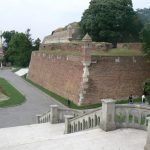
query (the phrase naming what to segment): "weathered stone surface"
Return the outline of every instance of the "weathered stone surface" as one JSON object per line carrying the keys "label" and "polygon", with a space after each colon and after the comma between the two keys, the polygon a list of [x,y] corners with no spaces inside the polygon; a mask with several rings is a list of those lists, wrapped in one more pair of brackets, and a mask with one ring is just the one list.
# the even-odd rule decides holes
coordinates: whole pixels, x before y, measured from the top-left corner
{"label": "weathered stone surface", "polygon": [[147,140],[144,150],[150,150],[150,117],[147,118],[148,122],[148,133]]}

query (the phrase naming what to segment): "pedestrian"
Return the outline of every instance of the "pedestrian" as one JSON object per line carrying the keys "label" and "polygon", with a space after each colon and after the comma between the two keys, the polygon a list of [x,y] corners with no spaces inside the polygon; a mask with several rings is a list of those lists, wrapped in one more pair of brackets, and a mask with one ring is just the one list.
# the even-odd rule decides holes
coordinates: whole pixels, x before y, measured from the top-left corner
{"label": "pedestrian", "polygon": [[145,103],[146,98],[144,94],[142,96],[142,103]]}
{"label": "pedestrian", "polygon": [[68,98],[67,103],[68,101],[68,105],[70,108],[70,100]]}
{"label": "pedestrian", "polygon": [[133,104],[133,98],[132,94],[130,95],[128,100],[130,104]]}

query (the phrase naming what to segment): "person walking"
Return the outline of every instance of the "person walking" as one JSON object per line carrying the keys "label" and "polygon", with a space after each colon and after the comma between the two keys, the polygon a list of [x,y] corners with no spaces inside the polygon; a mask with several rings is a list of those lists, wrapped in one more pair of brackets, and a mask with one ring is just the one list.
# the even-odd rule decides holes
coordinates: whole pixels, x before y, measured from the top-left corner
{"label": "person walking", "polygon": [[129,97],[128,102],[129,100],[129,104],[133,104],[133,98],[132,93]]}
{"label": "person walking", "polygon": [[144,94],[142,96],[142,103],[145,103],[146,98]]}

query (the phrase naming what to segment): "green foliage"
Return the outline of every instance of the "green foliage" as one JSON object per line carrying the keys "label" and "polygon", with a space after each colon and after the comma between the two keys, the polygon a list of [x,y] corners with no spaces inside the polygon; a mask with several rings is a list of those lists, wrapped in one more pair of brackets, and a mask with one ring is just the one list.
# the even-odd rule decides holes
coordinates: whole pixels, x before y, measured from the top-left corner
{"label": "green foliage", "polygon": [[14,30],[12,31],[7,31],[3,32],[2,36],[5,40],[3,46],[4,46],[4,50],[7,50],[8,48],[8,44],[10,41],[12,37],[16,32]]}
{"label": "green foliage", "polygon": [[144,93],[147,97],[147,100],[150,105],[150,79],[148,79],[147,81],[146,79],[143,89],[144,89]]}
{"label": "green foliage", "polygon": [[150,57],[150,23],[146,24],[145,24],[143,29],[142,30],[140,34],[140,37],[143,43],[143,46],[145,54]]}
{"label": "green foliage", "polygon": [[34,42],[33,45],[34,43],[33,48],[35,50],[39,50],[39,48],[41,41],[38,37]]}
{"label": "green foliage", "polygon": [[11,85],[4,79],[2,78],[0,78],[0,86],[3,90],[4,92],[9,98],[8,100],[0,102],[0,107],[3,107],[14,106],[22,104],[24,101],[25,103],[25,97]]}
{"label": "green foliage", "polygon": [[145,116],[141,116],[141,120],[140,124],[143,125],[145,124],[146,118]]}
{"label": "green foliage", "polygon": [[3,38],[5,39],[4,44],[4,54],[5,52],[4,58],[5,62],[11,62],[12,65],[24,67],[28,66],[29,64],[32,51],[36,49],[37,50],[39,49],[40,41],[40,39],[38,39],[34,41],[32,40],[30,32],[30,29],[26,29],[28,30],[24,33],[21,33],[13,31],[7,31],[3,33]]}
{"label": "green foliage", "polygon": [[87,32],[89,33],[94,41],[104,41],[111,42],[115,46],[118,41],[135,41],[139,38],[138,34],[141,29],[140,21],[139,20],[137,16],[132,7],[132,1],[130,0],[92,0],[89,7],[83,14],[80,24],[82,30],[84,34]]}
{"label": "green foliage", "polygon": [[115,117],[116,121],[120,123],[124,123],[126,120],[126,115],[124,115],[121,113],[117,114]]}
{"label": "green foliage", "polygon": [[144,25],[148,23],[150,23],[150,8],[145,8],[143,9],[137,9],[137,11],[136,12],[138,16],[141,21],[142,24]]}

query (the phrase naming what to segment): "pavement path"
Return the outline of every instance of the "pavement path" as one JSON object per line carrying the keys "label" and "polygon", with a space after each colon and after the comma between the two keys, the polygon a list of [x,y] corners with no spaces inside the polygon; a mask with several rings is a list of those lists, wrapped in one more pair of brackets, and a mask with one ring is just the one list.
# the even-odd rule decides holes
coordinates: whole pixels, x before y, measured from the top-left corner
{"label": "pavement path", "polygon": [[2,77],[4,78],[17,89],[26,97],[26,102],[19,106],[13,107],[4,108],[0,108],[0,128],[16,126],[33,124],[36,123],[36,116],[37,114],[41,114],[48,111],[50,107],[48,106],[52,105],[56,105],[56,104],[63,108],[66,107],[56,101],[52,98],[41,91],[24,80],[20,77],[16,75],[9,70],[0,70],[0,77]]}

